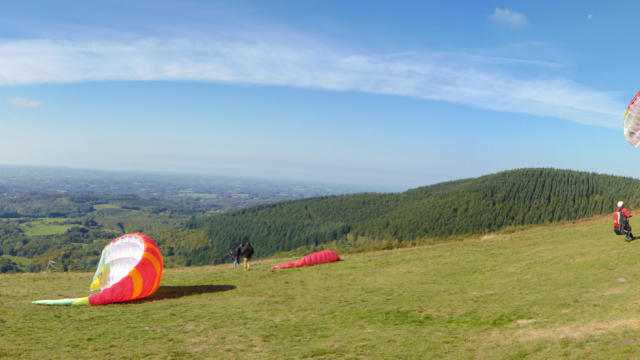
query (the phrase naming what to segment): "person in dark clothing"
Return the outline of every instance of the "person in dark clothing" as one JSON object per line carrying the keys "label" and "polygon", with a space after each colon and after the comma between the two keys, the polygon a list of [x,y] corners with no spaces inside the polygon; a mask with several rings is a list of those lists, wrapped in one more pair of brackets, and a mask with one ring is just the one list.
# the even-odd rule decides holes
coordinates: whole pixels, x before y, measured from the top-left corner
{"label": "person in dark clothing", "polygon": [[625,235],[625,241],[631,241],[635,239],[632,233],[632,230],[628,219],[633,216],[628,211],[624,206],[624,204],[622,201],[618,201],[616,211],[613,216],[614,224],[614,232],[618,235]]}
{"label": "person in dark clothing", "polygon": [[239,268],[239,257],[242,256],[242,244],[238,244],[231,253],[231,258],[232,258],[234,262],[233,266],[235,270],[238,266]]}
{"label": "person in dark clothing", "polygon": [[252,256],[254,252],[254,250],[249,241],[247,241],[242,248],[242,254],[244,257],[244,261],[243,266],[244,264],[244,271],[249,270],[250,266],[250,261]]}

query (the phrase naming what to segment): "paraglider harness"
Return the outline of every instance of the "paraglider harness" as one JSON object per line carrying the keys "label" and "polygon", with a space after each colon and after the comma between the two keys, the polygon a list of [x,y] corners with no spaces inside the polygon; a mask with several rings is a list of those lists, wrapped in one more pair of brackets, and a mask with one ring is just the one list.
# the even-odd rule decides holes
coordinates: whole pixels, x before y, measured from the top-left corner
{"label": "paraglider harness", "polygon": [[618,235],[626,235],[625,241],[630,241],[634,239],[628,219],[628,217],[624,214],[623,210],[627,210],[623,207],[619,207],[613,216],[614,224],[614,232]]}

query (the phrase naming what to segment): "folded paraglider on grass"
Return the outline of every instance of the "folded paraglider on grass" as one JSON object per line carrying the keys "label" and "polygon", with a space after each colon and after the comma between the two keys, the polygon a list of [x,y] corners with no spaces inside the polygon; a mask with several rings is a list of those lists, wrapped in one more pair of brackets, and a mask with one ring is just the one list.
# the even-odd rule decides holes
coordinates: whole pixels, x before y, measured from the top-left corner
{"label": "folded paraglider on grass", "polygon": [[67,299],[34,301],[33,304],[54,305],[99,305],[138,299],[148,296],[155,292],[158,288],[162,279],[163,263],[162,255],[156,243],[149,237],[140,233],[131,233],[120,236],[109,243],[103,250],[97,269],[90,286],[90,290],[102,290],[86,297]]}
{"label": "folded paraglider on grass", "polygon": [[329,250],[324,250],[309,254],[305,256],[297,262],[293,263],[287,263],[271,267],[274,269],[282,269],[298,267],[309,266],[332,262],[339,261],[340,259],[339,255],[333,251]]}

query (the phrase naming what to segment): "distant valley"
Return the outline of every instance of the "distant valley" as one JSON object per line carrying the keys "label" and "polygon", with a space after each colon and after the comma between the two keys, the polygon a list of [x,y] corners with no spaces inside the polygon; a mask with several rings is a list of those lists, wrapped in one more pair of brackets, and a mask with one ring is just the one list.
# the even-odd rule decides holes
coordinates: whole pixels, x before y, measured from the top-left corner
{"label": "distant valley", "polygon": [[591,173],[552,169],[518,169],[476,178],[452,181],[413,189],[400,193],[358,193],[352,188],[315,185],[256,182],[235,179],[107,173],[40,168],[0,168],[0,268],[1,272],[22,271],[45,271],[54,262],[57,271],[89,271],[93,269],[105,244],[124,232],[144,232],[156,241],[163,253],[167,266],[196,266],[229,262],[229,251],[238,243],[250,240],[255,248],[257,257],[266,257],[281,253],[299,254],[327,248],[348,252],[399,247],[446,241],[462,237],[507,230],[514,227],[570,221],[612,212],[615,202],[622,199],[632,208],[640,203],[640,180]]}
{"label": "distant valley", "polygon": [[355,186],[194,175],[114,172],[47,167],[0,166],[0,272],[27,271],[42,271],[55,261],[55,269],[61,271],[90,270],[95,266],[103,245],[124,232],[140,231],[151,235],[162,247],[168,265],[188,265],[189,261],[175,254],[175,249],[201,236],[199,232],[185,229],[186,222],[193,218],[209,214],[222,213],[266,203],[362,191]]}

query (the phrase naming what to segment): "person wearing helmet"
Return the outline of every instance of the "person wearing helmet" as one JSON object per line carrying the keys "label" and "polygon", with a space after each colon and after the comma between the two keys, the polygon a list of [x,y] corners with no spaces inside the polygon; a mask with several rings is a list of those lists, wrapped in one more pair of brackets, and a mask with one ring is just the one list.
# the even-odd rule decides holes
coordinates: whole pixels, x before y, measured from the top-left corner
{"label": "person wearing helmet", "polygon": [[631,227],[628,220],[633,215],[628,212],[624,205],[623,201],[618,201],[616,211],[613,216],[614,224],[614,232],[618,235],[625,235],[625,241],[631,241],[635,239],[632,233]]}

